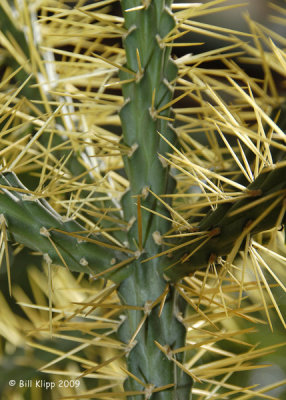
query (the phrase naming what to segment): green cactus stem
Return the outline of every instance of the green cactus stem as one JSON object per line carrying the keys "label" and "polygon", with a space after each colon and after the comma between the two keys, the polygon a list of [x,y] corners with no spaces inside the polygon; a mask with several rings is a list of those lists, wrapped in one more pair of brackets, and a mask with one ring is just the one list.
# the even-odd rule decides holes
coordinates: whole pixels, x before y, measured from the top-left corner
{"label": "green cactus stem", "polygon": [[[125,391],[131,395],[127,399],[178,400],[190,399],[192,378],[176,366],[171,356],[172,350],[184,345],[186,332],[185,328],[177,317],[183,311],[184,305],[179,306],[175,291],[169,290],[162,312],[159,314],[160,304],[166,292],[166,283],[161,273],[161,261],[157,258],[142,265],[141,260],[158,253],[161,247],[153,238],[154,232],[158,231],[162,233],[170,228],[170,223],[143,209],[147,208],[160,213],[165,213],[162,207],[149,192],[149,189],[158,195],[170,192],[174,184],[167,167],[161,163],[158,153],[164,154],[170,149],[156,132],[163,132],[171,143],[175,143],[176,137],[170,124],[172,116],[169,104],[172,99],[173,91],[171,85],[176,76],[176,67],[170,58],[170,47],[164,47],[163,39],[174,26],[174,21],[169,9],[171,1],[160,0],[143,2],[137,1],[123,0],[121,4],[125,20],[126,36],[124,40],[124,47],[126,51],[126,66],[132,73],[122,72],[120,77],[123,81],[134,77],[133,81],[123,85],[123,92],[125,103],[120,113],[124,143],[135,150],[131,155],[124,158],[125,169],[130,183],[130,189],[123,198],[123,209],[126,220],[135,222],[128,233],[128,240],[131,248],[138,251],[139,258],[133,264],[134,272],[119,286],[118,293],[123,304],[139,307],[143,310],[128,310],[126,319],[119,331],[119,338],[130,346],[130,351],[127,356],[127,364],[130,375],[125,382]],[[180,353],[175,361],[182,363],[184,358]],[[166,349],[170,356],[163,353],[162,348]],[[138,213],[138,205],[143,207]]]}
{"label": "green cactus stem", "polygon": [[[128,266],[129,260],[135,258],[131,251],[117,246],[103,237],[97,237],[89,235],[82,226],[73,220],[69,220],[65,221],[60,215],[55,212],[45,199],[38,199],[29,193],[28,189],[20,182],[15,174],[11,172],[1,173],[0,180],[1,189],[0,198],[0,207],[2,218],[4,218],[9,234],[9,240],[23,244],[29,248],[40,253],[48,260],[52,263],[66,266],[73,271],[84,272],[96,276],[103,275],[107,278],[112,276],[114,281],[119,281],[126,277],[130,267]],[[123,269],[119,268],[124,265]]]}
{"label": "green cactus stem", "polygon": [[[169,258],[167,262],[169,265],[165,271],[166,275],[173,281],[178,280],[191,273],[199,269],[205,268],[211,263],[215,263],[218,257],[229,255],[236,246],[238,250],[243,247],[247,234],[253,235],[274,228],[280,224],[285,224],[286,218],[285,210],[286,182],[283,178],[286,173],[286,167],[282,164],[278,163],[275,169],[266,169],[260,173],[258,177],[247,187],[244,198],[233,202],[227,202],[219,205],[215,211],[211,211],[194,227],[194,231],[198,232],[207,232],[200,240],[187,245],[187,238],[181,239],[172,244],[174,246],[174,252]],[[176,246],[180,246],[177,252]]]}

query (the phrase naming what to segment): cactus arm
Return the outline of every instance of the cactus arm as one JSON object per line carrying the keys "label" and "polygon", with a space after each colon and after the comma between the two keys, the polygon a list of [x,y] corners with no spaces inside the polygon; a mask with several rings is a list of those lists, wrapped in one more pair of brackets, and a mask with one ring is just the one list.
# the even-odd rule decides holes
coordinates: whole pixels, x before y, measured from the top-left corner
{"label": "cactus arm", "polygon": [[99,238],[92,236],[87,236],[82,233],[86,230],[79,224],[73,220],[65,221],[56,213],[44,199],[35,199],[29,194],[27,194],[28,190],[23,186],[14,173],[3,173],[0,177],[1,192],[0,195],[0,211],[5,220],[8,230],[10,239],[16,242],[23,244],[29,248],[42,254],[53,263],[66,266],[73,271],[88,273],[92,275],[102,273],[105,278],[111,277],[116,283],[126,277],[129,272],[130,267],[124,264],[124,269],[108,274],[103,273],[117,263],[128,259],[128,255],[128,250],[114,245],[103,237]]}
{"label": "cactus arm", "polygon": [[[161,314],[159,315],[160,304],[155,303],[166,290],[166,282],[161,273],[161,261],[155,258],[144,264],[140,263],[143,257],[152,256],[160,251],[160,245],[156,244],[152,236],[155,231],[164,232],[171,227],[169,222],[142,209],[140,217],[137,213],[137,203],[139,195],[141,205],[162,214],[166,212],[157,200],[149,194],[148,189],[158,195],[173,189],[174,183],[167,168],[160,161],[158,153],[165,154],[170,148],[160,137],[157,132],[163,132],[174,145],[176,138],[169,121],[171,114],[170,107],[166,106],[171,101],[173,93],[170,83],[176,76],[176,68],[169,56],[169,48],[162,46],[161,40],[175,25],[168,8],[171,2],[159,0],[144,3],[146,8],[136,11],[125,12],[126,9],[141,5],[140,1],[122,0],[121,4],[125,21],[125,27],[128,32],[124,41],[124,47],[126,51],[126,67],[137,74],[135,80],[123,86],[123,92],[125,103],[120,113],[124,143],[135,150],[131,155],[124,157],[125,169],[131,186],[123,199],[123,209],[126,220],[134,222],[128,234],[129,243],[138,254],[138,259],[132,263],[133,273],[121,283],[118,292],[122,304],[141,307],[142,311],[129,309],[126,314],[127,318],[120,328],[117,336],[131,347],[127,357],[127,365],[130,373],[145,384],[140,383],[130,375],[125,382],[125,391],[145,391],[145,395],[127,396],[131,400],[149,398],[156,400],[189,399],[192,385],[192,378],[180,370],[162,351],[157,344],[171,350],[184,345],[186,332],[185,328],[176,316],[184,308],[178,309],[175,291],[170,290]],[[121,72],[122,81],[131,77],[126,72]],[[139,236],[138,229],[142,229],[142,243]],[[182,362],[183,358],[180,354],[177,361]],[[137,223],[139,217],[141,224]],[[152,394],[153,389],[157,391]]]}
{"label": "cactus arm", "polygon": [[[211,262],[215,262],[218,256],[226,256],[231,252],[238,240],[243,244],[243,240],[249,232],[250,236],[271,229],[280,224],[285,224],[285,208],[286,182],[283,178],[286,173],[286,167],[282,165],[279,169],[279,162],[276,169],[263,171],[259,175],[247,188],[248,195],[244,198],[231,203],[226,203],[219,205],[215,211],[212,211],[203,218],[197,227],[198,231],[209,231],[209,240],[203,245],[198,248],[199,242],[183,247],[179,250],[174,252],[173,257],[165,262],[175,265],[170,268],[166,267],[166,274],[171,280],[176,281],[193,272],[199,269],[205,268]],[[176,247],[184,242],[181,240],[173,243]],[[207,238],[204,236],[201,241],[203,241]]]}

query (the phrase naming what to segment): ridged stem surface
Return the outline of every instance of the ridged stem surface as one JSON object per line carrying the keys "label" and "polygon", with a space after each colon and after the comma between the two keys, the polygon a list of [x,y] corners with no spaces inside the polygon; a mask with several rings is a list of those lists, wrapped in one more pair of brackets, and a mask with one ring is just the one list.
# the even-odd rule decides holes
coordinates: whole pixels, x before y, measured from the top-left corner
{"label": "ridged stem surface", "polygon": [[[49,204],[45,199],[37,198],[29,193],[28,189],[22,184],[14,173],[10,172],[0,174],[0,183],[1,187],[0,198],[0,211],[1,223],[5,223],[8,233],[8,239],[20,243],[41,254],[52,263],[67,266],[71,271],[83,272],[93,275],[103,273],[105,278],[111,276],[104,272],[115,264],[114,260],[120,260],[123,262],[131,256],[122,249],[107,240],[102,236],[89,235],[80,224],[72,220],[64,220]],[[130,267],[125,264],[123,269],[115,271],[115,275],[112,273],[112,279],[116,281],[121,280],[126,276]]]}
{"label": "ridged stem surface", "polygon": [[[173,182],[169,174],[168,168],[161,163],[158,153],[163,154],[170,149],[160,137],[158,131],[167,137],[170,142],[175,143],[176,137],[170,125],[171,110],[168,104],[172,99],[171,81],[176,78],[176,68],[169,56],[169,48],[164,46],[163,39],[174,26],[174,21],[169,11],[170,1],[157,0],[143,2],[126,0],[121,2],[127,33],[124,42],[126,53],[126,68],[132,72],[122,72],[121,80],[134,79],[122,87],[125,103],[120,113],[124,144],[129,146],[134,151],[124,159],[126,173],[130,183],[130,189],[123,198],[123,209],[126,220],[134,223],[128,233],[129,246],[138,252],[138,260],[132,264],[133,273],[121,283],[118,293],[123,304],[139,307],[143,310],[128,310],[126,319],[119,331],[119,338],[130,346],[131,350],[127,356],[128,369],[137,379],[130,376],[125,382],[125,389],[130,395],[127,399],[186,400],[190,398],[192,379],[187,375],[161,350],[160,346],[169,351],[185,345],[185,326],[176,318],[184,306],[182,303],[180,311],[175,291],[171,289],[165,298],[166,282],[162,276],[161,259],[154,259],[142,264],[143,259],[157,254],[161,247],[154,239],[154,232],[164,233],[170,227],[170,223],[162,218],[157,216],[153,212],[166,214],[165,208],[155,197],[170,192],[173,187]],[[141,5],[146,4],[143,9],[124,11]],[[179,362],[183,362],[181,353],[176,357]],[[161,314],[160,306],[165,299],[165,303]],[[142,396],[133,392],[143,392]]]}

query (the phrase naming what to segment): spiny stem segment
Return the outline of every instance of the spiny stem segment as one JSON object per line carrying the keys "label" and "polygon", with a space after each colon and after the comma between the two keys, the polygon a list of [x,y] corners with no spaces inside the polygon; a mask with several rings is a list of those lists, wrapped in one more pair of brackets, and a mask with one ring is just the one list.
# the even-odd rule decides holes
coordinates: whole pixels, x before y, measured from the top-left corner
{"label": "spiny stem segment", "polygon": [[[0,174],[0,185],[1,189],[0,198],[0,204],[1,212],[4,216],[6,220],[10,239],[14,241],[25,245],[29,248],[34,250],[46,257],[53,263],[65,266],[74,271],[83,272],[93,275],[105,271],[112,266],[118,265],[125,257],[128,261],[128,250],[123,248],[122,249],[101,237],[100,238],[89,235],[87,231],[79,224],[73,220],[65,221],[60,217],[44,199],[36,199],[29,193],[28,189],[23,186],[14,173],[10,172]],[[104,275],[105,279],[112,276],[115,281],[119,281],[125,277],[129,269],[128,262],[126,262],[123,269],[112,268],[111,272]]]}
{"label": "spiny stem segment", "polygon": [[[175,365],[171,357],[166,356],[156,344],[158,343],[170,352],[184,344],[186,332],[185,328],[177,318],[178,313],[183,311],[184,305],[178,302],[175,291],[170,290],[165,300],[163,311],[160,306],[161,299],[166,291],[166,283],[161,273],[162,267],[159,259],[154,259],[142,265],[142,259],[160,252],[160,245],[153,240],[154,232],[164,232],[170,228],[170,222],[144,210],[145,208],[166,215],[163,205],[150,194],[149,190],[159,195],[171,192],[174,184],[167,167],[161,163],[158,154],[164,154],[171,149],[168,144],[160,138],[157,132],[163,132],[171,143],[175,143],[176,137],[170,124],[172,117],[170,105],[173,93],[171,82],[175,79],[177,71],[176,67],[170,58],[170,48],[162,46],[162,40],[174,26],[174,21],[169,11],[170,1],[159,0],[146,2],[123,0],[121,4],[125,20],[125,27],[128,32],[124,41],[126,53],[126,68],[136,73],[133,81],[123,85],[123,92],[125,103],[120,113],[124,143],[135,150],[132,155],[124,157],[125,168],[130,184],[130,189],[123,198],[123,209],[126,220],[135,222],[128,233],[128,240],[131,248],[138,251],[138,259],[132,263],[133,274],[121,283],[118,292],[123,305],[131,305],[144,307],[144,312],[131,309],[127,311],[127,318],[118,332],[119,338],[130,346],[127,362],[129,374],[125,382],[125,390],[139,392],[136,396],[129,395],[127,399],[184,400],[190,397],[192,378]],[[132,77],[128,72],[121,72],[121,81],[126,81]],[[142,208],[139,216],[136,201],[139,195]],[[177,356],[179,362],[183,361],[181,354]]]}
{"label": "spiny stem segment", "polygon": [[[227,256],[233,252],[233,257],[245,242],[245,240],[248,234],[252,235],[280,226],[286,222],[286,216],[285,212],[286,184],[284,177],[286,173],[286,168],[283,163],[280,168],[278,163],[275,169],[266,170],[261,172],[257,178],[247,187],[246,196],[242,199],[230,202],[226,202],[219,205],[215,211],[210,211],[195,227],[193,231],[205,233],[188,245],[186,237],[172,243],[174,246],[174,254],[169,254],[169,258],[166,262],[170,265],[165,270],[166,275],[174,282],[199,269],[205,268],[211,264],[215,264],[219,256]],[[175,248],[181,246],[177,252]],[[185,243],[186,245],[180,246]]]}

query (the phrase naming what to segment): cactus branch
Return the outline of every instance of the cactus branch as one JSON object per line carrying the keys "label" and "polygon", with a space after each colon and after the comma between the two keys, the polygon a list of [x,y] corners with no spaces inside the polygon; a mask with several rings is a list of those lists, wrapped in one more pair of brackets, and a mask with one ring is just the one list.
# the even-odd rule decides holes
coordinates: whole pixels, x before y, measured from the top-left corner
{"label": "cactus branch", "polygon": [[[96,277],[100,274],[106,278],[113,276],[113,281],[119,281],[127,276],[129,269],[128,265],[129,261],[134,255],[132,251],[115,245],[107,240],[103,237],[99,239],[89,235],[87,231],[79,224],[73,220],[66,221],[58,214],[53,209],[44,199],[37,199],[33,195],[19,180],[15,174],[11,172],[7,172],[0,175],[0,185],[1,189],[0,200],[1,213],[5,218],[9,234],[9,238],[16,242],[23,244],[29,248],[38,252],[46,257],[48,256],[52,263],[66,266],[66,267],[78,272],[84,272]],[[124,266],[123,270],[119,269]]]}
{"label": "cactus branch", "polygon": [[[177,366],[171,356],[166,355],[156,343],[168,350],[169,354],[175,349],[183,345],[186,333],[185,328],[177,318],[184,308],[184,302],[178,302],[176,291],[170,288],[166,294],[164,308],[160,311],[160,300],[166,291],[166,283],[161,273],[161,264],[159,260],[152,260],[145,264],[141,263],[143,257],[157,254],[161,246],[154,241],[154,232],[164,232],[170,228],[170,222],[147,211],[149,209],[156,213],[167,214],[162,204],[153,197],[150,192],[160,195],[170,192],[174,186],[173,180],[170,176],[168,167],[161,162],[158,153],[165,154],[170,148],[166,142],[160,138],[156,131],[164,131],[169,140],[174,144],[177,138],[170,124],[172,120],[171,108],[173,91],[171,84],[176,76],[176,67],[170,58],[170,48],[164,46],[162,40],[174,26],[174,21],[169,9],[171,2],[162,0],[143,3],[123,0],[121,4],[125,20],[125,27],[128,32],[124,40],[124,46],[126,53],[126,67],[136,73],[136,79],[123,85],[123,92],[125,103],[120,113],[124,143],[134,149],[134,153],[124,157],[125,168],[130,184],[130,188],[123,198],[123,209],[126,220],[135,222],[128,233],[129,244],[138,252],[139,259],[133,263],[133,273],[121,283],[118,291],[122,304],[142,307],[144,311],[128,310],[126,320],[118,332],[120,339],[131,347],[127,359],[127,364],[130,373],[125,383],[126,392],[135,391],[139,394],[128,399],[189,399],[193,378]],[[126,81],[130,75],[121,71],[121,81]],[[183,358],[180,354],[175,360],[182,364]],[[142,390],[145,394],[139,395]]]}
{"label": "cactus branch", "polygon": [[269,168],[262,171],[259,175],[246,189],[243,198],[235,201],[225,202],[219,205],[215,211],[211,211],[196,225],[190,228],[199,235],[197,240],[191,240],[189,246],[186,238],[171,242],[174,250],[172,255],[167,262],[170,266],[166,267],[165,274],[172,280],[177,280],[200,269],[205,268],[209,265],[216,262],[218,257],[225,256],[230,254],[234,256],[244,242],[248,234],[252,236],[256,234],[285,224],[285,211],[286,181],[280,178],[286,174],[286,168],[284,163],[277,164],[275,169]]}

